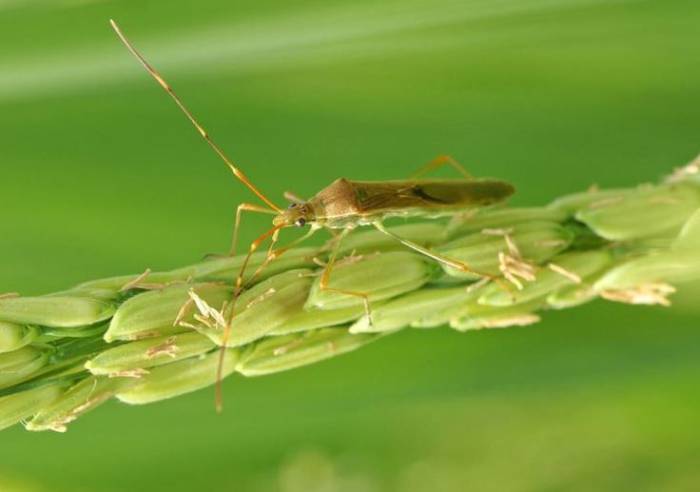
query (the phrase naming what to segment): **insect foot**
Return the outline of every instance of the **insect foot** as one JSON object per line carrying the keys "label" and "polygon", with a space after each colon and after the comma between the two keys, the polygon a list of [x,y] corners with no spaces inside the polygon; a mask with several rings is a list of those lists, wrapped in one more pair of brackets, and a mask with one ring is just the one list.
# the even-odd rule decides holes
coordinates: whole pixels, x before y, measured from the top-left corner
{"label": "insect foot", "polygon": [[362,298],[345,294],[340,291],[361,292],[366,294],[368,302],[373,304],[415,290],[428,282],[434,274],[434,267],[431,261],[418,254],[402,251],[396,251],[377,255],[365,256],[359,261],[349,264],[340,262],[334,269],[330,277],[329,286],[332,290],[321,288],[321,277],[317,277],[312,286],[306,305],[307,309],[314,308],[328,310],[365,305]]}

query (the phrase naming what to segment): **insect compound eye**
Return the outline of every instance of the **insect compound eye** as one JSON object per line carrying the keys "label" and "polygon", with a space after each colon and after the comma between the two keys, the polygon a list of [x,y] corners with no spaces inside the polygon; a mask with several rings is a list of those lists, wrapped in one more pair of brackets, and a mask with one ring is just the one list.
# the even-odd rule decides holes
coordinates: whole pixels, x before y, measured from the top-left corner
{"label": "insect compound eye", "polygon": [[296,220],[295,225],[299,227],[303,227],[306,223],[306,219],[302,218],[300,218]]}

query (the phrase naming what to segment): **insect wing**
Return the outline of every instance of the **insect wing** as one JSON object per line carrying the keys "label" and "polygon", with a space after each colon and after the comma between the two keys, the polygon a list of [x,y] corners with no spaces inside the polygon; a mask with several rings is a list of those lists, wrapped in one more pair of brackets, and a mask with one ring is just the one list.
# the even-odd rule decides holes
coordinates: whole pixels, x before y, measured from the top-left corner
{"label": "insect wing", "polygon": [[412,208],[436,209],[459,208],[466,208],[476,206],[485,206],[502,201],[514,192],[514,188],[506,182],[491,180],[421,180],[417,181],[365,182],[351,182],[356,196],[358,209],[363,213]]}

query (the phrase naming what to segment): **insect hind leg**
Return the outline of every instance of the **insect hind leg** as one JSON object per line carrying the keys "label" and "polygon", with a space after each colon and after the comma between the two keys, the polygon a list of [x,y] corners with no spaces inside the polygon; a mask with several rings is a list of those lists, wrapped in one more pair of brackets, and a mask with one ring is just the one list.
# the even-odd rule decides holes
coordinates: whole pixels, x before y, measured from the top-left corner
{"label": "insect hind leg", "polygon": [[444,256],[416,243],[401,237],[386,229],[382,223],[374,221],[373,226],[379,231],[395,239],[407,247],[434,260],[439,263],[466,273],[470,273],[492,281],[496,283],[503,288],[505,288],[508,292],[512,292],[500,277],[473,269],[467,263]]}
{"label": "insect hind leg", "polygon": [[461,164],[450,155],[440,155],[435,158],[423,166],[409,177],[413,178],[417,178],[447,165],[454,169],[466,179],[471,180],[475,178],[466,170],[462,164]]}

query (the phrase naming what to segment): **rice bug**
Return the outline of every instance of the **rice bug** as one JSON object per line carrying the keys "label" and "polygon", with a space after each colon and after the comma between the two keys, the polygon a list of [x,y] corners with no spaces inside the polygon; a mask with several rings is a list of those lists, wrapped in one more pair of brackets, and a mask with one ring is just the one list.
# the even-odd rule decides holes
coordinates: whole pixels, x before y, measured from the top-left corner
{"label": "rice bug", "polygon": [[[165,80],[134,47],[114,21],[110,20],[111,26],[126,47],[170,96],[208,144],[230,169],[234,176],[253,192],[265,205],[241,203],[236,211],[231,254],[235,253],[242,212],[273,214],[272,228],[262,234],[251,243],[246,257],[236,278],[233,299],[222,340],[222,345],[217,374],[217,409],[221,408],[221,379],[226,343],[230,337],[236,298],[265,265],[293,246],[303,241],[320,229],[329,230],[334,237],[333,247],[320,278],[320,289],[361,298],[370,323],[372,321],[368,293],[335,289],[329,286],[330,276],[343,238],[358,226],[372,226],[382,233],[392,237],[407,247],[444,265],[488,278],[492,276],[477,272],[464,263],[441,255],[421,245],[401,237],[386,229],[382,223],[385,218],[418,216],[431,218],[454,215],[467,209],[485,206],[501,202],[514,193],[514,188],[508,183],[498,180],[472,178],[451,156],[441,156],[430,162],[410,179],[398,181],[368,182],[338,179],[308,200],[303,200],[288,192],[284,195],[291,203],[288,208],[282,209],[260,191],[211,138]],[[244,274],[251,255],[269,238],[270,244],[266,259],[248,281],[244,283]],[[305,234],[285,247],[275,249],[280,229],[293,226],[310,228]],[[463,179],[417,179],[417,177],[443,165],[451,165],[463,175]]]}

